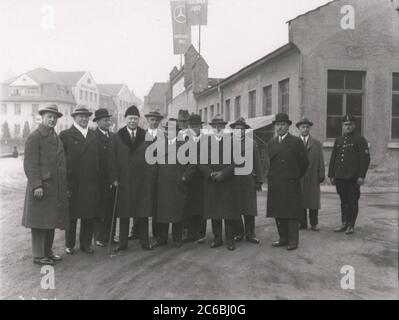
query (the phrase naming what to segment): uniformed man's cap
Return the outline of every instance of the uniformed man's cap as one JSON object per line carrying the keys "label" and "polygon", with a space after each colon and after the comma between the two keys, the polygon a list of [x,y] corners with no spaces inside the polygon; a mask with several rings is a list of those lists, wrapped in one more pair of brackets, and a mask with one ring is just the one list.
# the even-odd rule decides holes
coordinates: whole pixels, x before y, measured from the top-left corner
{"label": "uniformed man's cap", "polygon": [[355,122],[355,117],[354,117],[350,115],[345,115],[342,119],[342,123],[353,122]]}

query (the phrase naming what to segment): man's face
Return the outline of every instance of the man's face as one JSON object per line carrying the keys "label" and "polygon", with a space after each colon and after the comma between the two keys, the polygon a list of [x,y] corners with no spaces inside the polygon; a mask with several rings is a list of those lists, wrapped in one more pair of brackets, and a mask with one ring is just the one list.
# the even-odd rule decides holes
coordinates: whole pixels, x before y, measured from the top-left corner
{"label": "man's face", "polygon": [[97,123],[98,127],[102,130],[105,131],[109,131],[109,129],[112,123],[111,122],[111,118],[107,117],[108,118],[103,118],[98,120]]}
{"label": "man's face", "polygon": [[244,138],[245,136],[246,130],[245,126],[241,125],[236,125],[233,130],[234,130],[234,134],[239,138]]}
{"label": "man's face", "polygon": [[212,125],[213,130],[217,132],[215,133],[221,133],[225,128],[225,124],[215,124],[217,125]]}
{"label": "man's face", "polygon": [[177,120],[179,121],[177,121],[178,127],[182,130],[187,129],[188,127],[188,121]]}
{"label": "man's face", "polygon": [[57,115],[53,113],[49,112],[47,112],[42,115],[42,124],[47,127],[49,128],[53,128],[56,126],[58,119]]}
{"label": "man's face", "polygon": [[133,130],[137,128],[139,123],[139,117],[135,115],[129,115],[124,119],[126,120],[126,124],[129,129]]}
{"label": "man's face", "polygon": [[306,137],[309,135],[310,131],[310,125],[308,124],[301,124],[299,127],[299,129],[301,136]]}
{"label": "man's face", "polygon": [[349,134],[354,132],[356,128],[356,126],[354,122],[347,122],[343,123],[343,134]]}
{"label": "man's face", "polygon": [[195,136],[199,136],[201,132],[202,126],[203,125],[197,124],[191,124],[193,125],[189,125],[189,129],[190,129],[194,132]]}
{"label": "man's face", "polygon": [[285,122],[277,122],[276,124],[275,122],[275,127],[276,131],[279,136],[283,136],[287,133],[288,133],[289,128],[289,124]]}
{"label": "man's face", "polygon": [[159,127],[160,121],[161,119],[157,117],[149,117],[147,118],[148,124],[150,129],[157,129]]}
{"label": "man's face", "polygon": [[74,120],[77,124],[83,128],[87,128],[89,120],[89,116],[88,115],[84,115],[80,114],[81,115],[76,115],[74,118]]}

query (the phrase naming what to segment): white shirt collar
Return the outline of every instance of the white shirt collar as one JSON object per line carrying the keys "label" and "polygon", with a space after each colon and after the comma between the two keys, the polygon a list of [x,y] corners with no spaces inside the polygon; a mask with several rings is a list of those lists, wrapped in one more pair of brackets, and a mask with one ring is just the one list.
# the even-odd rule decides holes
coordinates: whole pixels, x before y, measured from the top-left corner
{"label": "white shirt collar", "polygon": [[158,129],[154,129],[148,128],[148,130],[149,134],[155,138],[157,135]]}
{"label": "white shirt collar", "polygon": [[281,139],[282,142],[287,136],[288,135],[288,131],[285,135],[281,136],[279,136],[279,141]]}
{"label": "white shirt collar", "polygon": [[305,136],[306,137],[302,136],[301,135],[302,140],[306,143],[309,139],[309,135]]}
{"label": "white shirt collar", "polygon": [[135,137],[136,135],[137,128],[133,129],[131,129],[128,127],[126,127],[130,135],[132,136],[133,133]]}
{"label": "white shirt collar", "polygon": [[83,128],[80,126],[75,122],[73,124],[76,129],[86,138],[87,136],[88,131],[88,127],[84,128]]}
{"label": "white shirt collar", "polygon": [[196,143],[201,139],[202,135],[202,132],[201,134],[197,136],[193,136],[194,143],[195,141]]}
{"label": "white shirt collar", "polygon": [[101,129],[102,128],[98,128],[100,131],[101,132],[106,136],[108,137],[109,136],[109,132]]}

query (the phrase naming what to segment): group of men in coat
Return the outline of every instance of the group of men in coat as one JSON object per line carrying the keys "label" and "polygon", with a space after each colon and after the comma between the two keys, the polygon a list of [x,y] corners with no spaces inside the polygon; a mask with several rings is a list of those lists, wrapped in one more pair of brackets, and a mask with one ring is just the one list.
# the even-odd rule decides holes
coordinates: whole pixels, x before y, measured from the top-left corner
{"label": "group of men in coat", "polygon": [[[53,252],[54,229],[65,229],[66,254],[75,254],[77,222],[80,218],[79,246],[82,252],[93,254],[92,242],[102,247],[110,243],[117,243],[116,252],[127,250],[129,239],[139,238],[142,249],[151,250],[155,247],[168,245],[169,224],[172,224],[172,236],[174,247],[180,247],[184,241],[206,242],[206,220],[210,219],[214,238],[209,247],[216,248],[223,245],[223,221],[227,248],[234,251],[236,242],[244,239],[255,244],[260,243],[255,234],[255,217],[257,213],[257,191],[261,190],[264,174],[260,164],[258,147],[255,141],[247,136],[249,126],[242,117],[230,125],[234,133],[226,131],[227,122],[218,114],[210,123],[213,130],[211,135],[203,134],[201,116],[181,111],[177,120],[170,119],[163,130],[159,127],[163,116],[155,110],[145,115],[148,123],[147,131],[139,127],[140,113],[136,106],[129,107],[125,114],[126,125],[116,133],[110,132],[111,116],[105,108],[95,111],[96,130],[88,129],[88,123],[92,113],[84,107],[77,107],[71,115],[75,121],[71,127],[57,135],[54,128],[61,114],[56,104],[50,104],[39,111],[43,123],[26,139],[24,169],[28,180],[22,224],[31,229],[33,261],[38,264],[53,264],[62,258]],[[324,163],[320,143],[308,134],[312,124],[307,118],[296,124],[301,134],[300,138],[289,134],[291,122],[286,114],[278,114],[274,122],[277,135],[269,142],[267,168],[268,185],[267,216],[275,218],[280,239],[271,245],[275,247],[287,246],[288,251],[297,249],[299,241],[298,228],[307,226],[307,209],[309,209],[311,229],[318,232],[317,217],[320,206],[320,184],[324,179]],[[343,119],[343,136],[336,139],[330,162],[329,176],[341,199],[342,225],[336,232],[353,233],[358,210],[360,187],[364,180],[370,160],[367,141],[355,132],[355,122],[353,117],[348,116]],[[250,144],[252,172],[244,175],[234,174],[241,164],[224,161],[225,148],[231,142],[231,150],[239,145],[242,153]],[[197,150],[194,161],[182,162],[169,160],[188,153],[187,144]],[[114,239],[115,225],[112,211],[119,220],[119,240]],[[153,220],[152,230],[155,242],[151,243],[149,233],[149,218]],[[147,159],[150,149],[154,158],[167,160],[153,163]],[[131,217],[133,225],[129,236]],[[164,148],[153,147],[164,144]]]}

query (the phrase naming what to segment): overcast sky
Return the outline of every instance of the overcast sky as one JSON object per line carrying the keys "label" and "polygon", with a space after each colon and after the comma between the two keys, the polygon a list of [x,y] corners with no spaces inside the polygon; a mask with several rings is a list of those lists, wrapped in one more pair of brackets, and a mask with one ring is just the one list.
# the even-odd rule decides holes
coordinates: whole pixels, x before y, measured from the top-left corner
{"label": "overcast sky", "polygon": [[[91,72],[97,83],[126,83],[142,99],[148,92],[154,82],[167,81],[170,70],[181,62],[178,56],[173,55],[172,27],[170,1],[165,0],[0,0],[0,81],[38,67],[43,67],[57,71],[70,71],[87,70]],[[210,66],[209,76],[223,78],[288,42],[288,27],[286,21],[328,2],[327,0],[208,0],[208,25],[202,28],[202,39],[201,52]],[[192,27],[192,39],[194,46],[198,48],[198,27]],[[50,10],[54,10],[54,29],[50,20],[43,19]]]}

